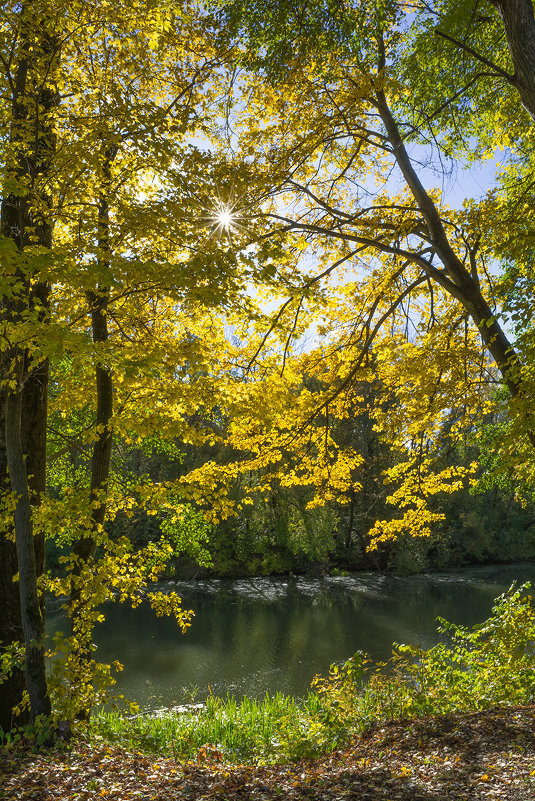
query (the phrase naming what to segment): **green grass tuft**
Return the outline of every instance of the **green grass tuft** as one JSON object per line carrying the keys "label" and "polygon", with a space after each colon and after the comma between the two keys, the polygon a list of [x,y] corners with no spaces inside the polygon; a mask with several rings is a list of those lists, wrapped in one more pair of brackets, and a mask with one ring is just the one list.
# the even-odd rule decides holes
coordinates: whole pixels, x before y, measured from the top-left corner
{"label": "green grass tuft", "polygon": [[164,753],[176,758],[190,759],[204,756],[237,762],[267,762],[297,758],[318,753],[318,744],[309,743],[306,734],[319,699],[317,695],[311,693],[307,699],[299,700],[279,694],[262,699],[244,698],[239,701],[232,697],[222,698],[210,696],[202,708],[176,713],[172,711],[149,715],[143,715],[127,718],[116,712],[101,712],[93,717],[90,734],[127,747],[155,753]]}

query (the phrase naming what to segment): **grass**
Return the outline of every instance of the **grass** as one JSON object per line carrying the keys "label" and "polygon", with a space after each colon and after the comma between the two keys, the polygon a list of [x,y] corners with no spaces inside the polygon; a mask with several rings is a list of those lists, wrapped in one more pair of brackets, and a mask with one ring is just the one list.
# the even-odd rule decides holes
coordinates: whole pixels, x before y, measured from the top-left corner
{"label": "grass", "polygon": [[311,692],[306,699],[301,700],[280,694],[273,696],[266,695],[263,699],[245,698],[239,701],[232,697],[222,698],[210,696],[203,707],[177,713],[172,711],[127,718],[116,712],[100,712],[92,718],[91,735],[128,747],[156,753],[166,753],[176,758],[197,758],[199,754],[236,762],[269,762],[318,753],[329,745],[322,742],[323,749],[310,740],[311,723],[319,707],[319,696]]}

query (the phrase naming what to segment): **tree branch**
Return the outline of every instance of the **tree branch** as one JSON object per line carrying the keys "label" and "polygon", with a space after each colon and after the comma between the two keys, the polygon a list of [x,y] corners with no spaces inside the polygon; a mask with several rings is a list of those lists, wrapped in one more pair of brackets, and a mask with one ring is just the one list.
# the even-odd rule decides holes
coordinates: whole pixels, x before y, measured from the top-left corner
{"label": "tree branch", "polygon": [[435,28],[434,34],[454,44],[459,48],[473,56],[477,60],[482,63],[490,69],[497,75],[503,78],[513,86],[517,86],[517,80],[515,75],[509,73],[480,54],[471,47],[449,35]]}

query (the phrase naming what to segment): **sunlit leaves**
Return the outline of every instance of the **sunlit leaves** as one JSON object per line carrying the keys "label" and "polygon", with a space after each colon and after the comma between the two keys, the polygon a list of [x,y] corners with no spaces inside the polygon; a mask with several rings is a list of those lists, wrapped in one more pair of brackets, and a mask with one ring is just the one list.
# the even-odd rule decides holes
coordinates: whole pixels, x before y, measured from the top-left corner
{"label": "sunlit leaves", "polygon": [[[341,499],[350,484],[357,488],[358,460],[334,446],[330,431],[348,412],[358,383],[376,381],[375,426],[399,467],[387,476],[392,480],[392,520],[380,523],[381,532],[427,534],[442,513],[433,508],[433,499],[469,484],[475,466],[452,467],[444,456],[473,438],[476,426],[492,408],[492,387],[498,380],[496,369],[482,346],[481,336],[494,354],[493,341],[487,334],[506,311],[493,277],[504,240],[531,251],[525,234],[517,242],[518,220],[512,223],[499,192],[448,207],[441,182],[448,158],[465,167],[470,147],[477,158],[488,157],[511,140],[506,120],[514,117],[521,126],[526,119],[511,84],[502,92],[510,61],[500,20],[492,7],[460,8],[448,3],[410,8],[398,4],[345,8],[347,24],[355,26],[351,38],[341,23],[327,48],[317,21],[324,12],[336,28],[336,12],[318,2],[303,25],[290,24],[290,9],[254,8],[248,17],[238,3],[225,9],[246,45],[244,63],[255,67],[241,80],[234,140],[245,158],[253,152],[272,188],[261,209],[286,257],[274,260],[279,300],[263,338],[250,328],[242,333],[242,361],[249,364],[233,410],[232,441],[258,457],[243,460],[284,482],[314,486],[317,500]],[[525,426],[531,390],[528,348],[517,366],[512,355],[498,358],[498,368],[519,397],[518,423]],[[297,355],[295,345],[314,318],[316,340],[307,355]],[[513,312],[516,320],[529,318],[529,298],[519,291]],[[481,62],[461,46],[465,43],[496,64],[483,76]],[[267,413],[255,399],[261,392],[279,414]],[[241,114],[238,106],[245,95],[251,114]],[[273,63],[274,52],[281,53],[282,70]],[[481,85],[492,86],[492,93],[481,94]],[[308,391],[310,381],[318,382],[314,394]],[[451,39],[435,35],[436,26]],[[407,150],[399,154],[398,136]],[[411,179],[407,161],[417,176]],[[514,232],[507,235],[508,218]]]}

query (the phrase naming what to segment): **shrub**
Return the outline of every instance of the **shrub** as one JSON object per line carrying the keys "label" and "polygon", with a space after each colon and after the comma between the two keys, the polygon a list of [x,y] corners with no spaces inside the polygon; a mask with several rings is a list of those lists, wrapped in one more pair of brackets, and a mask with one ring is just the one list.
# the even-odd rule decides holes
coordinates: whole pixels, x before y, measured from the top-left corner
{"label": "shrub", "polygon": [[[516,591],[513,587],[495,601],[491,616],[487,621],[471,629],[439,619],[439,632],[444,639],[428,650],[409,645],[394,645],[393,658],[370,671],[370,663],[359,653],[341,667],[332,666],[328,678],[316,678],[313,683],[321,701],[320,716],[331,726],[335,726],[341,731],[360,730],[372,722],[398,717],[411,717],[460,711],[478,711],[497,705],[531,703],[535,697],[535,671],[533,665],[535,642],[535,612],[525,584]],[[369,672],[367,684],[363,686],[363,678],[367,668]]]}

